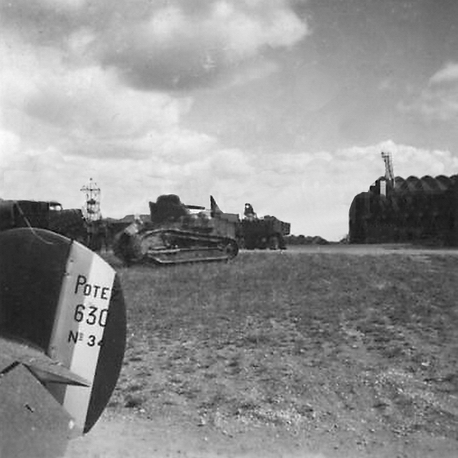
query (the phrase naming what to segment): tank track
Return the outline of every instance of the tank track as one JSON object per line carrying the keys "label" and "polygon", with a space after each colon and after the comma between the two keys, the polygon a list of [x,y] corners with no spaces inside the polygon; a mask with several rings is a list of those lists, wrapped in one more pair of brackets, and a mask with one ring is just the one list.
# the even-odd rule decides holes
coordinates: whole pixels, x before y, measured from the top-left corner
{"label": "tank track", "polygon": [[137,232],[136,228],[129,226],[120,236],[114,245],[114,254],[128,265],[136,263],[150,263],[162,265],[217,261],[226,261],[235,257],[238,253],[238,246],[235,240],[230,238],[176,229],[163,229],[141,230]]}

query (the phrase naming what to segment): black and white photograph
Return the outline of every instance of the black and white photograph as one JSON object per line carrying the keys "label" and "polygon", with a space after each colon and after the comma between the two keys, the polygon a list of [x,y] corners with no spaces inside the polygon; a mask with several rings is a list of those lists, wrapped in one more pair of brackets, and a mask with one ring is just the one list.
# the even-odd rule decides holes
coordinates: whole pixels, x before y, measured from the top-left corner
{"label": "black and white photograph", "polygon": [[447,0],[0,0],[0,458],[458,458],[458,1]]}

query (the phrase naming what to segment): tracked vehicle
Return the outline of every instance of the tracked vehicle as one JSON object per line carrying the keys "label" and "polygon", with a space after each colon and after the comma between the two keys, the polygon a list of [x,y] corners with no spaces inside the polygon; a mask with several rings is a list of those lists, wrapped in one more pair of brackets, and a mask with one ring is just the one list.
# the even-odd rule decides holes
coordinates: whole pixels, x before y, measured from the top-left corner
{"label": "tracked vehicle", "polygon": [[238,215],[225,213],[221,211],[211,196],[211,210],[206,210],[205,207],[183,204],[178,196],[173,194],[159,196],[156,202],[150,202],[150,221],[143,221],[139,218],[114,237],[113,253],[127,265],[138,263],[150,263],[164,265],[198,262],[221,261],[230,260],[238,254],[238,246],[236,240],[236,232],[238,221]]}

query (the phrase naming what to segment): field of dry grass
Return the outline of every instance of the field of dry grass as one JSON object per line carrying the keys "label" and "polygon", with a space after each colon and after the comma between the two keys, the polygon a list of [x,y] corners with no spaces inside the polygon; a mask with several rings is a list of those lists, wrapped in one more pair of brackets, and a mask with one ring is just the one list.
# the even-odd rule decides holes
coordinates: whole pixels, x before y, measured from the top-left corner
{"label": "field of dry grass", "polygon": [[[241,253],[232,263],[188,265],[161,268],[139,266],[124,268],[110,258],[120,274],[128,310],[128,334],[126,357],[118,384],[107,411],[117,415],[130,413],[142,419],[182,418],[195,425],[214,429],[231,438],[262,425],[281,429],[295,436],[332,439],[335,448],[355,449],[372,457],[388,443],[398,443],[399,456],[433,457],[433,444],[429,454],[424,446],[442,438],[458,448],[458,256],[392,254],[383,256],[310,253]],[[408,443],[419,443],[418,455],[410,454]]]}

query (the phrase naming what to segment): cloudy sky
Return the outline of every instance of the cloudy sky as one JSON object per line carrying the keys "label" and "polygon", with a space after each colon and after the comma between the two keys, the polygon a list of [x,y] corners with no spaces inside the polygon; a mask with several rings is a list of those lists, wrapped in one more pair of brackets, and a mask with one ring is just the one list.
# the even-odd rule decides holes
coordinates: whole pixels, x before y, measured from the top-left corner
{"label": "cloudy sky", "polygon": [[458,174],[458,2],[454,0],[10,0],[0,0],[0,198],[60,200],[67,209],[84,205],[83,187],[92,177],[102,190],[102,215],[120,217],[128,213],[147,213],[149,201],[164,193],[177,193],[187,204],[208,205],[211,193],[224,211],[242,214],[245,202],[250,202],[259,215],[269,214],[292,223],[293,234],[320,235],[330,240],[338,240],[348,233],[348,211],[353,197],[384,173],[381,150],[392,152],[396,176]]}

